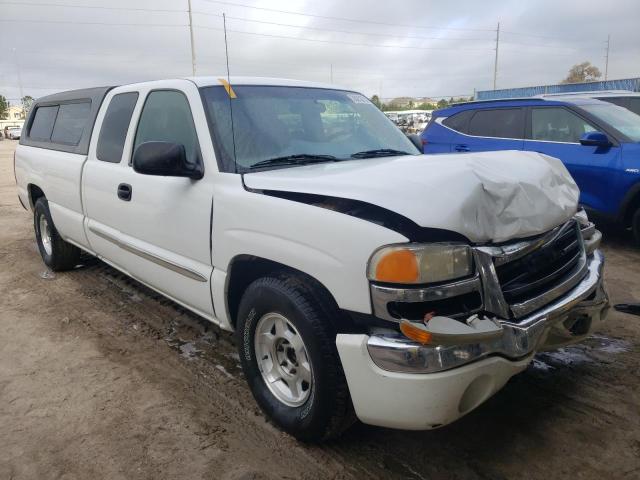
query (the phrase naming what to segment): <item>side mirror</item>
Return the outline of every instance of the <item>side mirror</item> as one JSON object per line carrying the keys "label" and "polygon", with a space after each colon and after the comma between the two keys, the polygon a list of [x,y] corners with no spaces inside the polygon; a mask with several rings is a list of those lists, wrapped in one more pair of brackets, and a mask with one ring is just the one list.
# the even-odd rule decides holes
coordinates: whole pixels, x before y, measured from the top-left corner
{"label": "side mirror", "polygon": [[418,150],[419,150],[420,153],[423,153],[423,145],[422,140],[420,136],[416,134],[408,134],[407,136]]}
{"label": "side mirror", "polygon": [[135,150],[133,156],[133,169],[138,173],[149,175],[183,177],[194,179],[199,179],[203,177],[204,172],[201,164],[192,164],[187,161],[184,145],[175,143],[153,141],[140,144]]}
{"label": "side mirror", "polygon": [[611,141],[608,139],[607,135],[601,132],[596,131],[592,131],[584,134],[580,139],[580,143],[585,146],[608,147],[612,145]]}

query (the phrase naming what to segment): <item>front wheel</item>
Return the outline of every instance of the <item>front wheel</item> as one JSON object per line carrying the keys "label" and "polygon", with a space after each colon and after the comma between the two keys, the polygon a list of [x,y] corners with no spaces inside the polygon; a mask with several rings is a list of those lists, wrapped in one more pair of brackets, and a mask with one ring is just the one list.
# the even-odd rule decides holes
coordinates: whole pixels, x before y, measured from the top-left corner
{"label": "front wheel", "polygon": [[59,271],[70,270],[79,263],[81,252],[79,248],[63,240],[56,229],[52,219],[46,198],[42,197],[36,201],[34,208],[34,227],[38,248],[45,264],[53,271]]}
{"label": "front wheel", "polygon": [[257,279],[246,290],[239,305],[237,332],[238,349],[243,369],[253,395],[262,410],[281,428],[300,440],[313,441],[326,440],[337,436],[353,422],[351,402],[346,382],[335,344],[335,333],[328,317],[335,308],[320,295],[316,295],[304,281],[294,276],[281,275]]}

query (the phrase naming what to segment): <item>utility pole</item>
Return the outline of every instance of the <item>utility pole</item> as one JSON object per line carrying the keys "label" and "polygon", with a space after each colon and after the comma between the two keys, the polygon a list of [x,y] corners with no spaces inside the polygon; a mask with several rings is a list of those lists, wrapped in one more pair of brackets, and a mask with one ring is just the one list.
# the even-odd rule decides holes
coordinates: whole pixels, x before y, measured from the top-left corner
{"label": "utility pole", "polygon": [[[23,87],[22,82],[20,65],[19,62],[15,47],[13,47],[12,50],[13,55],[16,68],[16,69],[19,91],[21,106],[22,104],[22,100],[24,97]],[[24,106],[23,109],[23,113],[26,119],[26,111],[24,111]]]}
{"label": "utility pole", "polygon": [[192,75],[196,77],[196,59],[194,43],[194,35],[192,17],[192,11],[191,0],[188,0],[188,15],[189,19],[190,41],[191,52],[192,68]]}
{"label": "utility pole", "polygon": [[607,38],[606,45],[606,49],[605,74],[604,78],[606,82],[608,78],[608,66],[609,62],[610,42],[610,33]]}
{"label": "utility pole", "polygon": [[498,21],[496,32],[496,37],[495,56],[494,67],[493,86],[493,90],[496,90],[497,82],[498,61],[499,51],[500,26],[500,24]]}

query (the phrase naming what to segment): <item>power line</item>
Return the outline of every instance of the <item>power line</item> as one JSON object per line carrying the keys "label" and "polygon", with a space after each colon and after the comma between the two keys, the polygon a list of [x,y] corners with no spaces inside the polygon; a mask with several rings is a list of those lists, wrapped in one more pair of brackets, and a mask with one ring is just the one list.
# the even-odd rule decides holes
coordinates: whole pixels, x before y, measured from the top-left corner
{"label": "power line", "polygon": [[[324,28],[275,22],[237,17],[227,15],[226,18],[246,22],[271,25],[307,30],[322,31],[346,34],[357,35],[391,38],[418,39],[423,40],[452,41],[492,41],[495,39],[489,38],[448,37],[432,37],[416,35],[401,35],[354,31]],[[557,45],[528,43],[501,39],[501,43],[533,47],[538,48],[551,48],[555,49],[560,48],[579,50],[574,47],[558,47]],[[221,15],[212,13],[197,11],[192,12],[196,14],[222,18]],[[584,47],[585,50],[590,47]]]}
{"label": "power line", "polygon": [[175,24],[153,23],[122,23],[100,22],[86,22],[72,21],[42,20],[20,19],[7,19],[1,18],[0,22],[9,23],[33,23],[56,24],[70,24],[81,25],[104,26],[139,26],[162,27],[188,27],[188,24]]}
{"label": "power line", "polygon": [[40,7],[44,6],[49,7],[76,8],[104,10],[134,11],[147,12],[178,13],[187,13],[187,10],[167,9],[128,7],[113,7],[90,5],[69,4],[49,3],[42,2],[4,1],[1,5],[30,6],[35,6]]}
{"label": "power line", "polygon": [[[488,32],[495,31],[490,29],[479,29],[459,27],[425,26],[405,24],[396,24],[359,19],[311,14],[285,10],[281,10],[269,8],[216,0],[201,0],[205,2],[239,7],[308,17],[380,25],[439,30]],[[2,5],[45,7],[74,8],[102,10],[149,12],[172,13],[188,13],[189,10],[130,7],[118,7],[77,4],[69,4],[46,2],[3,1]],[[462,40],[477,41],[486,39],[466,38],[448,38],[405,35],[393,35],[326,29],[321,28],[255,20],[226,16],[237,20],[317,30],[321,30],[365,35],[436,40]],[[514,35],[563,41],[584,42],[586,40],[575,37],[557,37],[553,36],[501,30],[501,34]],[[538,45],[508,41],[504,41],[509,43],[530,46],[558,48],[554,45]],[[192,13],[221,17],[221,15],[205,12],[197,12]],[[130,25],[137,26],[143,24],[117,24],[112,25]],[[104,23],[92,23],[102,25]],[[168,24],[165,26],[174,26]]]}
{"label": "power line", "polygon": [[487,32],[491,32],[494,30],[488,29],[467,28],[459,27],[425,26],[404,24],[398,24],[360,19],[312,14],[298,12],[257,6],[237,3],[217,0],[201,0],[204,2],[251,9],[265,11],[295,15],[306,17],[352,22],[355,23],[363,23],[375,25],[380,25],[407,28],[416,28],[438,30],[447,30]]}
{"label": "power line", "polygon": [[[590,49],[591,47],[586,46],[582,48],[578,48],[571,46],[562,46],[547,44],[541,44],[522,42],[507,40],[501,37],[501,43],[511,45],[525,46],[539,48],[567,49],[575,50],[575,51],[583,49]],[[500,34],[504,33],[502,30]]]}
{"label": "power line", "polygon": [[548,39],[564,41],[583,42],[586,40],[575,37],[557,37],[546,35],[533,34],[522,32],[517,32],[501,30],[503,34],[522,36]]}
{"label": "power line", "polygon": [[[297,12],[260,7],[216,0],[201,0],[208,3],[216,3],[241,7],[309,17],[334,20],[342,20],[360,23],[368,23],[376,25],[397,26],[407,28],[419,28],[449,30],[490,32],[495,32],[495,30],[485,29],[480,29],[445,27],[431,27],[380,22],[353,19],[341,17],[324,16]],[[476,41],[493,40],[489,38],[454,38],[430,37],[415,35],[399,35],[349,31],[343,30],[307,26],[242,18],[227,15],[227,18],[249,22],[313,30],[352,34],[366,35],[382,37],[409,38],[431,40]],[[543,45],[505,40],[502,40],[506,43],[545,48],[559,48],[555,45]],[[500,33],[506,33],[565,41],[562,38],[539,35],[514,32],[506,32],[502,29]],[[207,12],[197,11],[196,14],[221,17],[221,15]],[[576,38],[575,41],[583,41]]]}
{"label": "power line", "polygon": [[[371,44],[367,43],[361,43],[314,39],[293,36],[289,36],[234,30],[228,30],[228,32],[274,38],[278,38],[301,41],[354,46],[359,46],[379,48],[415,49],[416,50],[440,50],[449,51],[453,50],[458,51],[489,51],[489,48],[468,48],[446,47],[424,47],[414,46],[392,45]],[[208,30],[223,31],[222,29],[203,25],[194,25],[195,27]]]}
{"label": "power line", "polygon": [[[574,57],[574,59],[580,50],[577,49],[570,52],[565,51],[563,52],[552,51],[546,52],[542,55],[547,56]],[[523,51],[523,49],[515,46],[508,45],[504,45],[501,38],[501,51],[506,51],[505,47],[509,47],[508,48],[510,52],[515,52],[517,55],[522,56],[526,55],[526,52]]]}
{"label": "power line", "polygon": [[[263,24],[310,30],[331,32],[347,34],[383,37],[418,39],[429,40],[452,41],[477,41],[492,40],[488,38],[453,38],[433,37],[414,35],[399,35],[352,31],[308,26],[266,21],[262,20],[249,19],[245,18],[226,15],[226,18],[240,21]],[[197,14],[222,18],[222,15],[212,13],[197,11],[192,12]]]}

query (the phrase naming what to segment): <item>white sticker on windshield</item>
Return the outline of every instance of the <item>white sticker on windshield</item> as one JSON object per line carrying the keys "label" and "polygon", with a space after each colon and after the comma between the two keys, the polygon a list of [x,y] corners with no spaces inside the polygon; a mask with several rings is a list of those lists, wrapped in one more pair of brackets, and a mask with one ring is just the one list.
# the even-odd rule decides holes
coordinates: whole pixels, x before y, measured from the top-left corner
{"label": "white sticker on windshield", "polygon": [[365,97],[359,94],[355,94],[351,93],[346,95],[351,99],[352,103],[368,104],[369,102]]}

